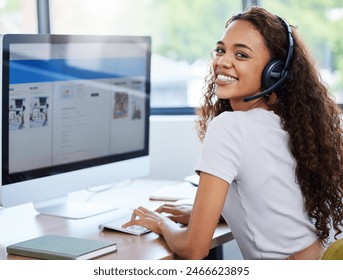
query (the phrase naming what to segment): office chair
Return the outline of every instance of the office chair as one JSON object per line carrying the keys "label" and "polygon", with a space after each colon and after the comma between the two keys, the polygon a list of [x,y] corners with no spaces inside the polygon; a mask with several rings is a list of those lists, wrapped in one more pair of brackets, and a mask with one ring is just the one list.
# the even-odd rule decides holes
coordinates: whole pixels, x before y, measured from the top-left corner
{"label": "office chair", "polygon": [[322,260],[343,260],[343,239],[339,239],[337,240],[336,240],[332,243],[329,246],[324,253],[322,257]]}

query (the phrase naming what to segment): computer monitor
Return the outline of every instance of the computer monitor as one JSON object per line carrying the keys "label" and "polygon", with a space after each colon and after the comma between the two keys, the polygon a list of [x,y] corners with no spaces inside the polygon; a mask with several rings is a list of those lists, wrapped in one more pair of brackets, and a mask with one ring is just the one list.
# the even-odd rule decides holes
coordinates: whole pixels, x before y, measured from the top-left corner
{"label": "computer monitor", "polygon": [[113,209],[116,205],[83,205],[60,198],[72,192],[97,186],[144,176],[149,173],[149,137],[151,38],[147,36],[107,36],[59,35],[37,34],[31,35],[7,34],[1,37],[2,53],[2,77],[1,150],[2,155],[1,170],[0,204],[6,207],[33,202],[38,212],[58,216],[72,218],[82,218]]}

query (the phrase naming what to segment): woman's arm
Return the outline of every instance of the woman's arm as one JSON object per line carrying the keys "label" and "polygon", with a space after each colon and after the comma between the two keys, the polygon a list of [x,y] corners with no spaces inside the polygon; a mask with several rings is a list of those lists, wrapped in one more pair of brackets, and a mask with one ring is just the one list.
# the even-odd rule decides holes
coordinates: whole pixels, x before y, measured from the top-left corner
{"label": "woman's arm", "polygon": [[200,175],[200,180],[193,208],[187,228],[181,228],[175,223],[166,217],[157,212],[153,212],[141,207],[134,210],[131,221],[123,226],[138,225],[146,227],[156,233],[162,235],[165,239],[170,249],[175,253],[182,258],[191,259],[202,259],[208,255],[212,238],[225,201],[229,186],[227,182],[215,176],[202,172]]}

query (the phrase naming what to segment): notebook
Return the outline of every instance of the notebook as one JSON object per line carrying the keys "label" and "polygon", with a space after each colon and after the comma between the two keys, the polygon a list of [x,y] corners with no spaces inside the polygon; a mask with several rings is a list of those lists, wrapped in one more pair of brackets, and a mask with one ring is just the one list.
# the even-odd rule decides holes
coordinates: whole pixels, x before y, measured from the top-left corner
{"label": "notebook", "polygon": [[181,183],[170,185],[166,185],[157,190],[151,194],[149,198],[152,200],[176,201],[182,199],[192,199],[194,200],[196,194],[197,188],[192,185],[191,183],[187,182],[183,182]]}
{"label": "notebook", "polygon": [[198,186],[199,184],[199,179],[200,179],[199,175],[195,174],[193,175],[187,176],[183,179],[186,181],[190,183],[195,186]]}
{"label": "notebook", "polygon": [[101,241],[79,238],[55,235],[46,235],[10,245],[6,249],[8,254],[11,254],[34,258],[56,260],[82,260],[91,259],[113,252],[117,251],[117,244],[114,242]]}

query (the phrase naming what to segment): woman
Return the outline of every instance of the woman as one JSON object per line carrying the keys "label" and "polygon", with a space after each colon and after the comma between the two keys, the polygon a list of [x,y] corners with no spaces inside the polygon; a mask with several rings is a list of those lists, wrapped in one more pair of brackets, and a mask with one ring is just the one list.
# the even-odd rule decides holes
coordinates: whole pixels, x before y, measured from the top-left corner
{"label": "woman", "polygon": [[[142,207],[134,210],[131,221],[124,226],[141,225],[163,236],[171,250],[182,258],[203,259],[208,253],[212,237],[221,214],[230,226],[245,259],[319,259],[323,253],[323,245],[328,241],[331,225],[338,236],[343,225],[342,194],[342,166],[343,150],[339,108],[331,98],[327,89],[320,80],[311,57],[297,34],[296,30],[280,18],[259,7],[254,7],[233,17],[227,22],[225,32],[217,44],[204,95],[204,102],[199,111],[199,136],[204,142],[200,159],[196,167],[200,180],[195,202],[186,228],[180,228],[175,222],[158,212],[175,213],[167,206],[163,206],[153,213]],[[182,215],[183,222],[187,224],[187,216]],[[178,221],[178,217],[171,215],[173,220]],[[270,66],[271,61],[278,66]]]}

